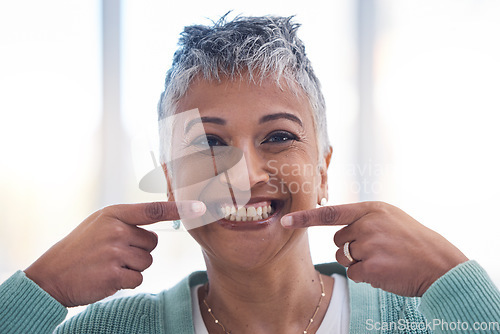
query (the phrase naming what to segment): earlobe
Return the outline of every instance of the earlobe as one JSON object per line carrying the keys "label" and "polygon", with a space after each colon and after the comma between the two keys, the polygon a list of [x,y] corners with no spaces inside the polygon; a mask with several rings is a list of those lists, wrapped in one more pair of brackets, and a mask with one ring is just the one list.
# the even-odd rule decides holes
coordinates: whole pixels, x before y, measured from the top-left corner
{"label": "earlobe", "polygon": [[167,182],[167,194],[168,201],[175,201],[174,195],[172,190],[171,179],[170,179],[167,167],[165,163],[161,163],[162,168],[164,172],[165,177]]}
{"label": "earlobe", "polygon": [[333,150],[332,146],[329,146],[328,151],[328,152],[325,156],[326,169],[328,169],[330,164],[331,159]]}

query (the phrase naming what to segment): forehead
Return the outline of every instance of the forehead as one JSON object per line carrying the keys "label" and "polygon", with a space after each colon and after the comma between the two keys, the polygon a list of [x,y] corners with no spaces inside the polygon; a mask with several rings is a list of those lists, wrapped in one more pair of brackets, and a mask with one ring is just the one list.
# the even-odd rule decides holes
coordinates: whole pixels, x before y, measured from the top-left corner
{"label": "forehead", "polygon": [[177,113],[197,108],[200,110],[200,114],[215,112],[221,115],[233,114],[250,116],[264,113],[275,112],[290,112],[296,114],[302,118],[313,120],[311,107],[308,99],[302,89],[295,87],[290,88],[285,82],[279,87],[275,80],[266,80],[258,84],[251,82],[244,77],[240,80],[234,80],[224,79],[219,82],[196,79],[191,83],[185,95],[178,101],[176,111]]}

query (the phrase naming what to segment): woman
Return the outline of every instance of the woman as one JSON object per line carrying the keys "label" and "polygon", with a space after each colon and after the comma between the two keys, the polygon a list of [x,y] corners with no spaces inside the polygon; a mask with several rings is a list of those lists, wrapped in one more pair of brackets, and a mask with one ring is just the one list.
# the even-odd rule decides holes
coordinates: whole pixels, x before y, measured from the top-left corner
{"label": "woman", "polygon": [[[450,327],[465,323],[472,332],[480,332],[473,324],[500,321],[500,293],[477,263],[469,260],[459,250],[438,234],[428,229],[397,208],[384,203],[374,202],[315,208],[317,204],[324,205],[328,196],[327,173],[332,151],[326,134],[325,107],[319,84],[290,18],[260,17],[220,21],[212,27],[193,26],[185,28],[159,104],[160,129],[163,165],[169,188],[169,202],[111,206],[94,213],[72,232],[23,272],[18,272],[0,287],[1,332],[74,333],[90,332],[139,333],[298,333],[431,332],[449,332]],[[86,311],[56,328],[66,314],[66,307],[93,303],[123,288],[134,288],[142,282],[141,272],[152,264],[151,252],[157,244],[157,236],[137,226],[180,217],[202,249],[208,271],[192,274],[173,288],[156,295],[143,294],[89,306]],[[334,236],[337,260],[347,271],[336,263],[314,267],[311,260],[306,227],[314,225],[345,225]],[[232,167],[238,163],[223,164],[226,149],[240,151],[245,167],[243,175]],[[174,127],[164,126],[163,121],[172,118]],[[192,178],[203,175],[194,186]]]}

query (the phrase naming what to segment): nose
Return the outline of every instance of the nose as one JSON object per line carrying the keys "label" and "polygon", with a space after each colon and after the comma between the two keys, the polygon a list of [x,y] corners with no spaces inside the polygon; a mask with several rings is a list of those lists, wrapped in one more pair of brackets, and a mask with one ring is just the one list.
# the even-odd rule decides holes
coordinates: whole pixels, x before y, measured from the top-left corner
{"label": "nose", "polygon": [[245,191],[249,190],[257,185],[269,182],[270,176],[266,168],[266,162],[259,154],[255,146],[251,144],[249,145],[241,145],[237,147],[243,152],[241,160],[232,168],[225,173],[221,174],[221,182],[226,183],[230,183],[233,188]]}
{"label": "nose", "polygon": [[245,160],[247,166],[250,185],[252,188],[257,185],[264,184],[268,182],[270,178],[269,174],[266,168],[266,162],[258,153],[255,147],[253,145],[248,147],[244,152]]}

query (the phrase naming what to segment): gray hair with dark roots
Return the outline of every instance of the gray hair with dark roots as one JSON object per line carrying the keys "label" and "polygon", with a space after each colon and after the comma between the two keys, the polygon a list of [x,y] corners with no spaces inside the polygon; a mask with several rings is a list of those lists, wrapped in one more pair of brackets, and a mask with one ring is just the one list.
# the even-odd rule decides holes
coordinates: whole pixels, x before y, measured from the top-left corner
{"label": "gray hair with dark roots", "polygon": [[239,16],[228,22],[226,14],[211,26],[195,25],[185,27],[179,40],[179,48],[174,54],[172,66],[166,74],[165,87],[158,104],[158,117],[160,124],[160,155],[162,162],[167,162],[169,148],[166,144],[170,130],[163,126],[161,120],[175,114],[178,102],[187,91],[189,85],[196,76],[208,81],[219,81],[223,78],[233,79],[242,79],[244,73],[254,84],[258,84],[271,77],[282,90],[282,78],[292,92],[298,94],[297,88],[301,88],[309,100],[313,113],[318,147],[319,159],[328,154],[330,145],[327,132],[325,104],[319,81],[314,72],[310,61],[306,56],[304,43],[297,37],[297,30],[301,25],[292,21],[293,17],[278,17],[274,16],[252,17]]}

